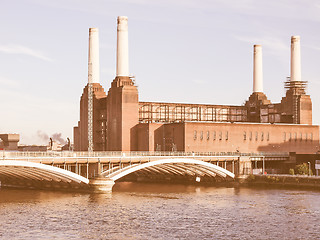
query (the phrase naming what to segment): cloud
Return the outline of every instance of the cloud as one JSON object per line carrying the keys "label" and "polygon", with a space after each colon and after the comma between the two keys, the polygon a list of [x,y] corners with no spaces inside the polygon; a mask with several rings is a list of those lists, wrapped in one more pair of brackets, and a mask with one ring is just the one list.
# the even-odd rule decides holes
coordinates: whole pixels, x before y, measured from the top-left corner
{"label": "cloud", "polygon": [[42,60],[49,61],[49,62],[53,61],[52,59],[46,56],[42,53],[41,52],[21,45],[10,44],[6,44],[8,45],[0,45],[0,52],[6,53],[9,54],[16,54],[25,55],[37,58]]}
{"label": "cloud", "polygon": [[116,46],[115,44],[108,44],[103,42],[99,44],[100,49],[110,49],[114,50]]}
{"label": "cloud", "polygon": [[202,79],[192,79],[191,81],[196,84],[202,85],[207,83],[207,81]]}
{"label": "cloud", "polygon": [[20,86],[20,83],[14,80],[3,77],[0,76],[0,84],[1,86],[5,86],[9,87],[16,88]]}
{"label": "cloud", "polygon": [[285,42],[281,39],[274,37],[259,37],[239,36],[234,36],[234,38],[240,41],[246,42],[247,43],[251,43],[252,45],[257,44],[261,44],[263,48],[264,47],[268,48],[269,50],[268,52],[273,54],[276,55],[282,54],[284,51],[288,51],[290,48],[290,43],[286,42]]}
{"label": "cloud", "polygon": [[314,4],[315,8],[319,8],[320,10],[320,3],[317,2]]}
{"label": "cloud", "polygon": [[115,76],[116,72],[115,69],[107,68],[101,68],[101,73],[104,74],[108,75]]}
{"label": "cloud", "polygon": [[320,47],[319,46],[305,45],[304,44],[301,46],[307,47],[314,50],[320,51]]}
{"label": "cloud", "polygon": [[[196,10],[204,12],[237,14],[255,16],[264,16],[285,19],[299,19],[304,21],[309,20],[318,22],[320,21],[319,12],[320,5],[317,0],[280,0],[276,1],[264,0],[257,1],[253,0],[174,0],[176,1],[168,0],[107,0],[109,1],[101,0],[57,0],[53,1],[33,0],[28,1],[49,8],[67,9],[65,10],[97,14],[107,16],[114,16],[114,11],[105,11],[106,8],[119,8],[115,12],[131,12],[132,8],[143,8],[167,9],[168,7],[176,9],[178,13],[185,10],[191,11],[193,14]],[[145,17],[143,13],[141,17]],[[151,21],[155,19],[148,19]]]}

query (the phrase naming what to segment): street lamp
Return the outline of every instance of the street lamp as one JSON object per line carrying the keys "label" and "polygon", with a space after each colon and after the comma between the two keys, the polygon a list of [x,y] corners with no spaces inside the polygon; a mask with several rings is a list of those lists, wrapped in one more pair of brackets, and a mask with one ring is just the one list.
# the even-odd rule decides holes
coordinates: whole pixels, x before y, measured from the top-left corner
{"label": "street lamp", "polygon": [[310,177],[311,173],[311,164],[312,163],[308,162],[308,174]]}

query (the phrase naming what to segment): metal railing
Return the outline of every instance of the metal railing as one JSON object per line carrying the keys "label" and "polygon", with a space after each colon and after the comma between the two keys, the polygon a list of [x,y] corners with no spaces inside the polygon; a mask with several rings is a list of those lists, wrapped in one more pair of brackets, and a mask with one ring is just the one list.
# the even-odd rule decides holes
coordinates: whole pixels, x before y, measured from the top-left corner
{"label": "metal railing", "polygon": [[144,151],[136,152],[110,152],[112,151],[104,152],[87,152],[61,151],[33,152],[4,151],[0,151],[0,159],[11,158],[16,158],[45,157],[43,158],[52,157],[64,158],[67,157],[73,158],[80,157],[132,157],[155,156],[251,156],[249,157],[256,156],[278,156],[287,157],[290,155],[285,152],[275,152],[271,153],[267,152],[253,153],[228,152],[176,152],[178,151],[172,152],[164,152],[160,151],[152,152],[142,152]]}

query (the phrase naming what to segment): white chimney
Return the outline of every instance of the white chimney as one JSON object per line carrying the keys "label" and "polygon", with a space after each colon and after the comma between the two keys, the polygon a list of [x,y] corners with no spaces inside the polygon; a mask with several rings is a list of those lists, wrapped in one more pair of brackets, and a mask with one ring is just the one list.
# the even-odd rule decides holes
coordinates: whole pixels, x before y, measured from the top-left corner
{"label": "white chimney", "polygon": [[254,45],[254,54],[253,79],[253,92],[263,92],[263,80],[262,61],[262,49],[261,45]]}
{"label": "white chimney", "polygon": [[88,64],[88,83],[99,83],[100,81],[99,58],[99,36],[98,29],[96,28],[90,28],[89,31],[89,45]]}
{"label": "white chimney", "polygon": [[117,20],[117,64],[116,75],[119,76],[129,76],[129,66],[128,45],[128,18],[125,16],[119,16]]}
{"label": "white chimney", "polygon": [[301,61],[300,42],[300,36],[292,36],[291,39],[291,71],[290,80],[293,81],[301,81]]}

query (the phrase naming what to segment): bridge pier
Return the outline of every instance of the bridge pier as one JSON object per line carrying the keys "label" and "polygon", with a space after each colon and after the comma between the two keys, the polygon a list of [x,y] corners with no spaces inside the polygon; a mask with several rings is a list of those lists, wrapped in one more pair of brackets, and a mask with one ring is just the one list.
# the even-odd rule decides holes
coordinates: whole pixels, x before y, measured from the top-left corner
{"label": "bridge pier", "polygon": [[252,173],[252,161],[250,157],[248,156],[241,156],[240,158],[239,156],[239,161],[238,165],[239,163],[238,174],[236,175],[240,176],[253,174]]}
{"label": "bridge pier", "polygon": [[90,189],[94,191],[95,192],[105,193],[106,192],[111,192],[112,190],[112,188],[115,183],[112,179],[104,177],[100,176],[102,177],[98,177],[90,179],[89,180],[89,185]]}

